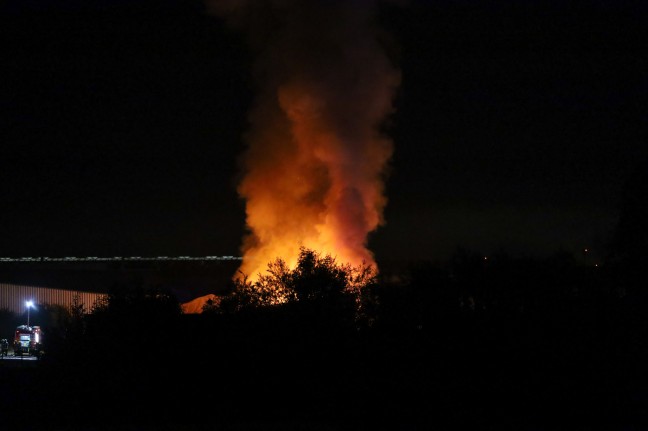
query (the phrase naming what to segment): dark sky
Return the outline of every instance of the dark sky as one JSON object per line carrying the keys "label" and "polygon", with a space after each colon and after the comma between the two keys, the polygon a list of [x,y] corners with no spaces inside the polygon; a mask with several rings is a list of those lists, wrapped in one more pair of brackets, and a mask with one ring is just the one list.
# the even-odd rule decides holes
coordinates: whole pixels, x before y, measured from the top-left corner
{"label": "dark sky", "polygon": [[[395,100],[396,111],[385,128],[396,144],[387,189],[386,225],[370,236],[370,247],[379,258],[445,258],[459,245],[488,253],[498,249],[531,255],[592,247],[600,251],[615,225],[624,181],[645,157],[648,53],[646,30],[648,7],[639,2],[601,1],[428,1],[386,6],[380,19],[393,40],[388,49],[402,72],[402,84]],[[237,197],[238,161],[252,99],[251,56],[241,35],[226,29],[220,18],[207,15],[200,1],[22,1],[3,2],[0,11],[2,66],[0,70],[0,256],[238,255],[244,228],[244,203]]]}

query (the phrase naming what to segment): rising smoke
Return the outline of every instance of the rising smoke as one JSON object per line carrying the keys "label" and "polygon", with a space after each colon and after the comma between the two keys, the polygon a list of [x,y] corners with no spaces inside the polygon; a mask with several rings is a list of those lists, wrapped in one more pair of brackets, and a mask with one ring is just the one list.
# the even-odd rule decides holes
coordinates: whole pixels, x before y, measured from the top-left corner
{"label": "rising smoke", "polygon": [[209,6],[239,30],[244,31],[255,56],[254,76],[258,86],[256,101],[249,115],[250,128],[245,137],[247,148],[241,159],[243,175],[237,190],[246,203],[246,224],[249,231],[242,243],[243,262],[240,271],[253,280],[267,268],[267,263],[281,256],[291,267],[296,261],[301,246],[334,256],[338,262],[357,265],[363,262],[375,265],[373,254],[367,247],[368,235],[384,222],[383,211],[387,201],[384,192],[387,166],[393,151],[392,141],[380,130],[393,110],[392,102],[400,80],[400,73],[389,60],[380,38],[381,31],[376,22],[377,2],[356,0],[256,0],[242,1],[214,0]]}

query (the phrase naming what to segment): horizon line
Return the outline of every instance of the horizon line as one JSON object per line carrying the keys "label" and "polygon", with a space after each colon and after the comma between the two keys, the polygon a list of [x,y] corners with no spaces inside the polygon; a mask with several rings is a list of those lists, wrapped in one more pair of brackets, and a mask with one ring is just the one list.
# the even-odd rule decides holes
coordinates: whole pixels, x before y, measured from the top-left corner
{"label": "horizon line", "polygon": [[74,256],[58,257],[0,257],[0,263],[23,262],[99,262],[122,261],[183,261],[226,260],[242,260],[242,257],[236,256],[189,256],[183,255],[181,256],[158,256],[154,257],[148,256],[130,256],[124,257],[120,256],[102,257],[95,256],[79,257]]}

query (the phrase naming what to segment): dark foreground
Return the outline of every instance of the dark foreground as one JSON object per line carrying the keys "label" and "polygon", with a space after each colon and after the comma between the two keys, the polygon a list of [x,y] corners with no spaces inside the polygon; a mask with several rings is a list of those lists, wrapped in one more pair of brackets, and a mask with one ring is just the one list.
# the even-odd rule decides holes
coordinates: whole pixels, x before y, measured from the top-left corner
{"label": "dark foreground", "polygon": [[646,347],[645,322],[638,320],[632,302],[622,299],[604,308],[615,312],[602,315],[597,307],[541,316],[530,314],[492,315],[474,310],[452,316],[425,318],[419,325],[351,331],[317,319],[275,314],[240,316],[230,320],[212,316],[183,316],[176,332],[164,334],[143,325],[120,343],[86,345],[86,351],[51,352],[34,366],[11,366],[0,362],[2,429],[43,430],[269,430],[374,430],[473,429],[550,430],[567,429],[644,430],[648,403]]}
{"label": "dark foreground", "polygon": [[578,430],[633,431],[648,430],[648,281],[643,264],[600,268],[575,264],[566,258],[542,262],[478,259],[462,259],[447,273],[429,265],[414,267],[399,284],[373,283],[358,297],[333,288],[338,270],[330,265],[289,274],[300,299],[278,307],[260,306],[252,301],[259,291],[240,289],[237,302],[222,302],[201,314],[183,315],[174,296],[136,286],[116,286],[107,300],[86,314],[73,306],[57,332],[54,319],[49,326],[45,353],[40,361],[0,361],[0,430],[108,431],[117,430],[509,430],[521,431]]}

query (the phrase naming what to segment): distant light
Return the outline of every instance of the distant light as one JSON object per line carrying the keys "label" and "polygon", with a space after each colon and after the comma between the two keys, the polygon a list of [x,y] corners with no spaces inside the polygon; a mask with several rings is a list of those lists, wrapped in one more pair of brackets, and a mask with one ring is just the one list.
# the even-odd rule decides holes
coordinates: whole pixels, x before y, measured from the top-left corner
{"label": "distant light", "polygon": [[483,259],[485,260],[488,260],[488,257],[486,256],[485,255]]}
{"label": "distant light", "polygon": [[32,308],[34,305],[33,301],[29,300],[30,301],[26,301],[25,305],[29,308]]}

